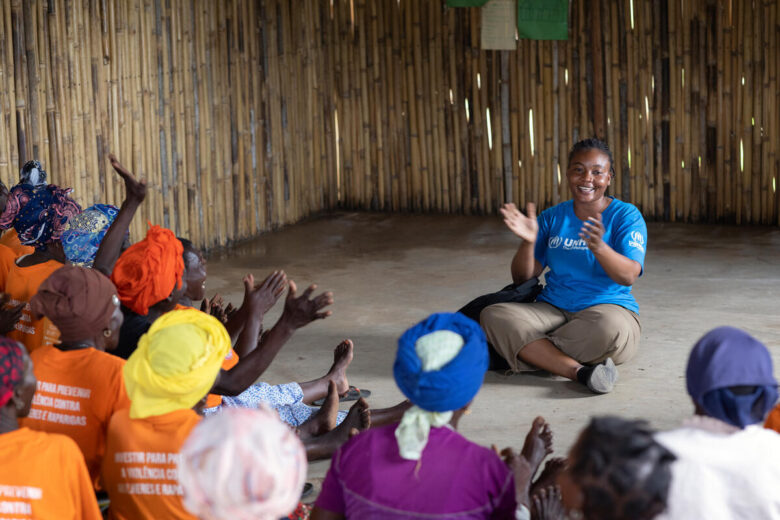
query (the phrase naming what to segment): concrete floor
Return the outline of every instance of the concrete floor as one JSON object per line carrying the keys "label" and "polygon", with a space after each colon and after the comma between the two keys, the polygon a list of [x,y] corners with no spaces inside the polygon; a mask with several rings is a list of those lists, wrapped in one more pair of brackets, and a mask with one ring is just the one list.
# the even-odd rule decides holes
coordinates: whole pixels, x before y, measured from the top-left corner
{"label": "concrete floor", "polygon": [[[280,267],[302,288],[313,282],[335,294],[332,317],[299,330],[262,379],[270,383],[309,380],[323,374],[332,362],[332,348],[345,337],[355,341],[355,358],[349,370],[350,383],[372,390],[371,407],[387,407],[403,399],[391,376],[397,337],[407,328],[432,312],[455,310],[475,296],[496,290],[510,282],[509,264],[518,241],[496,217],[405,216],[357,213],[344,213],[292,226],[209,258],[208,294],[219,292],[235,303],[241,303],[241,277],[249,271],[259,278]],[[651,223],[645,273],[633,289],[640,306],[643,329],[639,355],[620,369],[620,381],[612,394],[596,396],[561,378],[533,374],[507,376],[489,372],[473,406],[473,413],[461,421],[461,433],[482,445],[520,446],[532,419],[541,414],[553,425],[556,453],[565,454],[591,415],[609,414],[648,419],[659,430],[674,427],[693,410],[685,391],[684,371],[690,346],[706,331],[721,324],[744,327],[771,348],[776,372],[780,376],[780,317],[777,310],[780,291],[780,228],[745,228]],[[310,478],[324,476],[328,462],[311,464]],[[280,302],[265,322],[269,327],[282,310]]]}

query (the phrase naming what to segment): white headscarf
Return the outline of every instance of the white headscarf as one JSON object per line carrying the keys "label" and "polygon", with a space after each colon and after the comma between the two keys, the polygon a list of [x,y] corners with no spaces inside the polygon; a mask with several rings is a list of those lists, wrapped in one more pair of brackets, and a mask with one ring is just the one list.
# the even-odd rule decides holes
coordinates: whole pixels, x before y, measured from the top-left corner
{"label": "white headscarf", "polygon": [[179,479],[184,491],[183,503],[189,511],[203,520],[275,520],[291,513],[299,502],[307,471],[307,462],[304,447],[293,431],[278,418],[278,414],[264,405],[257,409],[230,408],[203,420],[194,430],[180,452]]}
{"label": "white headscarf", "polygon": [[[406,411],[395,433],[401,457],[410,460],[419,460],[428,441],[429,434],[432,427],[441,427],[450,422],[454,411],[440,412],[427,411],[415,405]],[[426,372],[437,371],[454,359],[464,346],[465,342],[462,336],[450,330],[438,330],[420,337],[415,344],[415,350],[422,364],[422,370]]]}

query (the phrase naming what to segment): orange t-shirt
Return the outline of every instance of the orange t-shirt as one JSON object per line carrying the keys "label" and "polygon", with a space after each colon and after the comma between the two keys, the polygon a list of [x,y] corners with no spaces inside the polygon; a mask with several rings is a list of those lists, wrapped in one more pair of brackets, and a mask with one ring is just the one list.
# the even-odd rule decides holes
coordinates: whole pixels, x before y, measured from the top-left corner
{"label": "orange t-shirt", "polygon": [[198,520],[185,509],[181,499],[182,489],[178,481],[177,466],[180,450],[190,433],[201,419],[192,409],[185,409],[141,419],[130,419],[128,408],[115,413],[109,424],[107,445],[102,467],[102,481],[110,499],[109,519],[120,520],[155,519],[186,520]]}
{"label": "orange t-shirt", "polygon": [[11,298],[10,305],[17,305],[23,302],[28,304],[24,309],[21,317],[14,330],[7,336],[23,343],[31,353],[41,346],[54,344],[59,342],[59,332],[49,319],[44,317],[34,321],[29,304],[30,299],[36,294],[39,287],[53,272],[60,268],[63,264],[53,259],[33,266],[21,267],[14,262],[7,273],[5,283],[5,292],[9,294]]}
{"label": "orange t-shirt", "polygon": [[[226,371],[232,369],[237,363],[238,365],[239,358],[238,354],[232,348],[223,362],[221,369]],[[217,394],[208,394],[206,403],[205,407],[210,408],[215,407],[221,405],[222,401],[222,396]]]}
{"label": "orange t-shirt", "polygon": [[32,431],[26,427],[0,435],[0,518],[47,520],[98,520],[102,518],[81,452],[72,440],[62,435]]}
{"label": "orange t-shirt", "polygon": [[0,289],[4,290],[7,274],[11,267],[17,257],[13,250],[6,246],[0,244]]}
{"label": "orange t-shirt", "polygon": [[123,408],[129,408],[130,402],[126,393],[122,372],[125,361],[120,358],[92,348],[64,351],[52,346],[43,346],[31,354],[37,386],[30,413],[21,423],[31,429],[66,435],[75,441],[83,453],[90,476],[97,488],[105,446],[108,424],[113,414]]}
{"label": "orange t-shirt", "polygon": [[774,430],[780,433],[780,404],[778,404],[769,414],[764,425],[765,428]]}
{"label": "orange t-shirt", "polygon": [[0,237],[0,244],[8,247],[14,251],[16,257],[31,254],[35,251],[35,248],[31,246],[22,245],[18,237],[18,234],[15,229],[11,228],[4,232]]}

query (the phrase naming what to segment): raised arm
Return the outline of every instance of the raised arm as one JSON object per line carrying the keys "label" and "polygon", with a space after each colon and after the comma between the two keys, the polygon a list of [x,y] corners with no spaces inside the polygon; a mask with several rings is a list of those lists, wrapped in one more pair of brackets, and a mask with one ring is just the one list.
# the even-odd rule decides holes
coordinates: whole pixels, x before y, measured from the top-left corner
{"label": "raised arm", "polygon": [[538,232],[538,223],[536,217],[536,208],[534,203],[529,202],[526,207],[527,217],[512,203],[505,204],[500,211],[508,228],[517,236],[523,240],[513,258],[511,265],[511,271],[513,282],[519,284],[538,276],[542,273],[543,267],[534,257],[534,250]]}
{"label": "raised arm", "polygon": [[123,179],[127,193],[116,218],[107,231],[101,243],[94,259],[93,268],[109,277],[117,260],[121,253],[124,239],[135,213],[145,198],[146,192],[146,180],[137,180],[132,173],[119,163],[117,159],[113,154],[108,154],[112,166],[118,175]]}
{"label": "raised arm", "polygon": [[600,213],[596,218],[590,216],[584,224],[579,236],[587,243],[588,247],[609,277],[617,283],[626,286],[632,286],[641,273],[641,267],[640,263],[621,254],[616,251],[603,241],[603,237],[605,230]]}
{"label": "raised arm", "polygon": [[[238,364],[230,370],[221,372],[211,393],[226,395],[237,395],[253,384],[269,366],[282,347],[296,330],[317,319],[322,319],[331,315],[331,311],[322,311],[323,308],[333,303],[333,294],[327,291],[313,298],[309,298],[317,286],[311,285],[300,297],[296,297],[297,288],[294,282],[290,279],[288,293],[285,303],[285,308],[280,318],[273,328],[263,337],[259,346],[244,357],[240,359]],[[244,327],[241,336],[254,334],[255,342],[259,331],[259,324],[255,329],[254,322],[248,322]]]}

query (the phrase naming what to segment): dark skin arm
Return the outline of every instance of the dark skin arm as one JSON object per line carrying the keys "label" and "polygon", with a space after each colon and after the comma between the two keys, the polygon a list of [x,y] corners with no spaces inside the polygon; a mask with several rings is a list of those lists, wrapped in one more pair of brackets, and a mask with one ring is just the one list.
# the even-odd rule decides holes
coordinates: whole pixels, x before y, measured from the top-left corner
{"label": "dark skin arm", "polygon": [[[274,271],[261,284],[253,285],[253,278],[245,278],[245,284],[249,281],[251,285],[245,287],[245,296],[243,306],[245,319],[241,326],[237,341],[234,348],[240,359],[246,357],[256,348],[262,325],[263,317],[277,302],[287,285],[287,279],[284,271]],[[253,300],[256,296],[262,298],[259,310]],[[246,331],[251,326],[254,333]],[[256,320],[257,322],[256,331],[253,325]],[[260,296],[256,294],[260,290]]]}
{"label": "dark skin arm", "polygon": [[626,286],[632,286],[641,273],[641,266],[638,262],[620,254],[602,240],[605,230],[600,212],[596,217],[590,217],[584,223],[579,236],[587,243],[588,247],[609,277],[617,283]]}
{"label": "dark skin arm", "polygon": [[[330,316],[331,311],[321,311],[325,307],[333,303],[333,296],[330,292],[323,293],[313,298],[309,298],[317,286],[311,285],[300,297],[296,297],[297,288],[294,282],[290,279],[288,293],[285,303],[285,308],[279,320],[271,330],[262,337],[261,345],[240,360],[238,364],[229,371],[221,371],[212,393],[223,395],[237,395],[245,390],[255,382],[269,366],[283,346],[296,330],[315,320]],[[260,323],[250,321],[245,325],[242,335],[246,334],[256,342],[258,336]]]}
{"label": "dark skin arm", "polygon": [[16,324],[19,320],[21,318],[22,312],[26,304],[25,303],[21,303],[15,306],[8,306],[8,303],[11,298],[7,293],[0,293],[0,334],[4,335],[14,330]]}
{"label": "dark skin arm", "polygon": [[340,514],[325,510],[315,506],[312,511],[311,516],[311,520],[340,520],[345,519],[345,516]]}
{"label": "dark skin arm", "polygon": [[[253,276],[249,275],[244,278],[245,292],[245,306],[248,318],[235,346],[235,350],[246,351],[250,344],[256,343],[264,315],[278,299],[285,286],[278,287],[280,273],[276,271],[267,277],[261,284],[255,285]],[[221,370],[212,392],[225,395],[236,395],[253,384],[259,375],[257,371],[257,362],[249,356],[243,357],[239,354],[239,363],[229,371]]]}
{"label": "dark skin arm", "polygon": [[92,267],[109,277],[114,266],[121,253],[125,236],[136,212],[145,198],[146,192],[146,180],[137,180],[132,173],[119,163],[117,159],[113,154],[109,154],[109,159],[114,170],[124,181],[126,192],[126,196],[114,221],[106,233],[100,245]]}
{"label": "dark skin arm", "polygon": [[513,258],[511,265],[511,271],[513,282],[518,285],[542,274],[543,267],[534,257],[534,250],[538,232],[538,227],[535,204],[529,202],[526,207],[527,216],[522,214],[513,203],[506,204],[500,209],[504,222],[511,231],[523,240]]}

